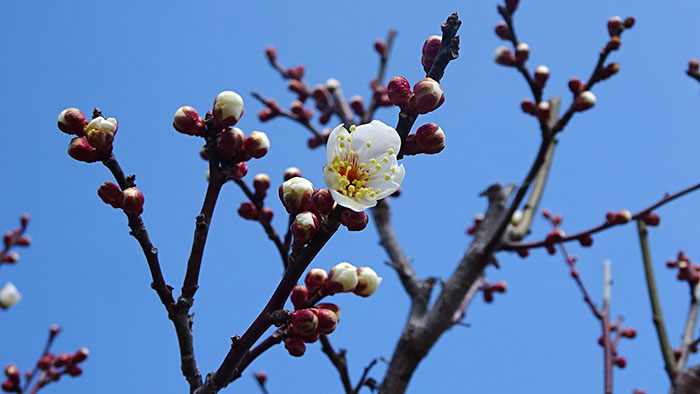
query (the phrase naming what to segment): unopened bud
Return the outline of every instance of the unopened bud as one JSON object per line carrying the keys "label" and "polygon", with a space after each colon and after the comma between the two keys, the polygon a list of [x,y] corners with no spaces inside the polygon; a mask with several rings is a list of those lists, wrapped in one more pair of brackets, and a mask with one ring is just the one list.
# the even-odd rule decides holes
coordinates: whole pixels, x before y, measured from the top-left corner
{"label": "unopened bud", "polygon": [[334,199],[330,193],[327,189],[318,189],[313,192],[311,200],[313,209],[323,216],[328,215],[332,210],[335,203]]}
{"label": "unopened bud", "polygon": [[71,365],[67,370],[68,374],[72,377],[76,377],[81,375],[83,371],[81,367],[77,365]]}
{"label": "unopened bud", "polygon": [[700,63],[697,58],[695,60],[694,58],[689,61],[688,70],[689,72],[693,72],[694,73],[699,71],[700,69]]}
{"label": "unopened bud", "polygon": [[122,191],[120,203],[121,208],[126,212],[138,215],[142,213],[145,200],[144,196],[141,191],[140,191],[134,187],[130,187]]}
{"label": "unopened bud", "polygon": [[495,49],[494,56],[494,60],[497,64],[505,66],[512,66],[516,64],[516,59],[515,57],[506,46],[501,46]]}
{"label": "unopened bud", "polygon": [[256,207],[253,203],[249,202],[242,202],[237,210],[239,215],[245,219],[250,220],[257,220],[258,216],[258,211]]}
{"label": "unopened bud", "polygon": [[312,98],[317,102],[317,109],[321,110],[327,105],[330,95],[326,87],[320,84],[316,85],[311,93]]}
{"label": "unopened bud", "polygon": [[243,178],[247,173],[248,171],[248,167],[246,163],[244,162],[240,162],[238,163],[237,163],[231,167],[230,178],[239,180]]}
{"label": "unopened bud", "polygon": [[593,239],[591,235],[589,234],[584,234],[578,238],[579,243],[584,247],[590,247],[593,243]]}
{"label": "unopened bud", "polygon": [[1,290],[0,288],[0,308],[7,309],[13,306],[19,302],[21,298],[21,295],[13,283],[7,282]]}
{"label": "unopened bud", "polygon": [[11,252],[11,253],[4,255],[3,260],[2,258],[1,262],[6,263],[15,263],[18,261],[19,261],[20,256],[19,255],[17,252]]}
{"label": "unopened bud", "polygon": [[308,295],[309,293],[307,287],[299,285],[294,287],[290,296],[290,299],[295,309],[301,309],[305,307],[308,301]]}
{"label": "unopened bud", "polygon": [[518,6],[519,0],[505,0],[506,8],[507,12],[511,14],[516,11],[516,10]]}
{"label": "unopened bud", "polygon": [[375,292],[382,280],[382,278],[378,276],[374,270],[368,267],[361,267],[357,269],[357,273],[358,281],[356,286],[353,291],[354,293],[363,297],[367,297],[371,295]]}
{"label": "unopened bud", "polygon": [[120,208],[121,196],[122,192],[118,185],[111,182],[104,182],[98,189],[97,194],[106,204],[110,205],[114,208]]}
{"label": "unopened bud", "polygon": [[297,214],[294,221],[291,226],[291,230],[294,240],[303,244],[308,243],[311,239],[319,230],[319,222],[315,215],[308,211]]}
{"label": "unopened bud", "polygon": [[266,384],[267,376],[266,372],[262,371],[260,371],[253,374],[256,380],[261,386]]}
{"label": "unopened bud", "polygon": [[10,393],[14,393],[19,392],[20,387],[18,383],[14,382],[13,382],[8,379],[8,380],[3,381],[0,387],[3,391]]}
{"label": "unopened bud", "polygon": [[26,235],[22,235],[15,240],[15,245],[20,246],[30,246],[32,239],[30,236]]}
{"label": "unopened bud", "polygon": [[618,16],[613,16],[608,20],[607,25],[608,30],[609,34],[611,37],[618,36],[620,35],[624,28],[623,23],[620,17]]}
{"label": "unopened bud", "polygon": [[328,290],[332,293],[345,292],[353,291],[357,285],[358,281],[357,268],[346,262],[342,262],[333,267],[329,273],[327,282],[326,282]]}
{"label": "unopened bud", "polygon": [[285,347],[291,356],[297,357],[301,357],[305,353],[306,347],[304,343],[300,338],[295,337],[285,338]]}
{"label": "unopened bud", "polygon": [[362,97],[358,95],[354,96],[350,99],[350,105],[352,109],[355,113],[356,114],[361,117],[364,116],[365,112],[364,106],[364,102]]}
{"label": "unopened bud", "polygon": [[269,175],[264,173],[260,173],[254,176],[253,183],[253,188],[254,186],[256,196],[260,197],[264,197],[268,188],[270,187],[271,181]]}
{"label": "unopened bud", "polygon": [[218,145],[219,151],[222,155],[226,158],[233,156],[240,150],[243,145],[244,140],[245,136],[242,130],[238,128],[234,127],[229,127],[222,131],[219,135]]}
{"label": "unopened bud", "polygon": [[542,102],[538,103],[536,115],[538,119],[545,122],[549,119],[551,111],[551,105],[549,101],[540,101]]}
{"label": "unopened bud", "polygon": [[175,113],[173,121],[173,126],[177,132],[189,135],[198,136],[204,135],[205,129],[205,124],[204,120],[200,118],[196,110],[190,106],[182,106]]}
{"label": "unopened bud", "polygon": [[445,101],[443,90],[439,83],[431,78],[424,78],[414,85],[413,90],[413,96],[410,97],[409,104],[413,110],[420,114],[426,114],[436,109],[442,105]]}
{"label": "unopened bud", "polygon": [[548,79],[550,72],[549,68],[545,65],[541,65],[536,67],[534,74],[534,81],[536,86],[540,88],[540,89],[544,87]]}
{"label": "unopened bud", "polygon": [[426,73],[429,71],[433,64],[441,45],[442,37],[436,35],[432,35],[426,39],[423,45],[422,50],[422,54],[421,63]]}
{"label": "unopened bud", "polygon": [[296,214],[309,209],[311,204],[311,200],[314,190],[313,184],[305,178],[295,177],[284,182],[279,188],[279,196],[288,213],[292,214]]}
{"label": "unopened bud", "polygon": [[54,361],[54,356],[50,353],[43,355],[38,361],[37,364],[37,368],[38,368],[45,371],[47,370],[53,365]]}
{"label": "unopened bud", "polygon": [[336,304],[328,303],[320,303],[315,306],[315,308],[319,310],[324,309],[328,309],[332,311],[336,314],[337,320],[340,321],[341,315],[341,310]]}
{"label": "unopened bud", "polygon": [[89,144],[86,138],[82,137],[77,137],[72,139],[70,143],[68,148],[68,152],[69,156],[76,160],[84,162],[91,163],[98,161],[100,156],[96,149]]}
{"label": "unopened bud", "polygon": [[382,40],[376,40],[374,43],[374,48],[377,53],[381,56],[385,56],[386,54],[387,47],[386,43]]}
{"label": "unopened bud", "polygon": [[85,127],[84,132],[88,143],[98,151],[108,151],[111,149],[114,138],[118,128],[118,121],[114,118],[110,118],[106,119],[102,116],[98,116],[88,123]]}
{"label": "unopened bud", "polygon": [[288,83],[288,89],[293,92],[297,94],[300,101],[304,102],[310,94],[309,89],[303,82],[297,79],[291,79]]}
{"label": "unopened bud", "polygon": [[310,270],[305,278],[306,287],[311,294],[315,293],[319,291],[324,285],[328,276],[325,270],[319,268],[315,268]]}
{"label": "unopened bud", "polygon": [[272,62],[276,61],[277,57],[277,52],[275,47],[273,46],[267,46],[265,49],[265,53],[269,61]]}
{"label": "unopened bud", "polygon": [[72,363],[73,359],[73,355],[69,353],[63,353],[56,357],[56,358],[53,365],[56,367],[60,367],[65,366]]}
{"label": "unopened bud", "polygon": [[631,339],[636,337],[637,333],[636,329],[632,328],[625,328],[620,331],[620,335],[623,337],[629,338]]}
{"label": "unopened bud", "polygon": [[504,293],[507,289],[507,285],[506,281],[499,281],[490,286],[490,289],[495,292]]}
{"label": "unopened bud", "polygon": [[56,324],[52,324],[50,327],[49,334],[51,338],[53,338],[60,333],[61,329],[61,327],[60,326]]}
{"label": "unopened bud", "polygon": [[521,103],[521,107],[522,111],[533,116],[537,114],[537,106],[534,101],[527,99],[523,99]]}
{"label": "unopened bud", "polygon": [[83,137],[84,127],[89,123],[84,115],[78,108],[66,108],[59,115],[57,121],[58,128],[65,133]]}
{"label": "unopened bud", "polygon": [[213,115],[219,127],[230,127],[236,124],[244,113],[244,103],[242,97],[233,91],[224,91],[219,93],[215,99],[213,106]]}
{"label": "unopened bud", "polygon": [[518,255],[522,258],[528,257],[530,252],[528,248],[524,248],[522,249],[518,249],[517,251]]}
{"label": "unopened bud", "polygon": [[319,333],[327,335],[332,333],[336,328],[338,322],[338,318],[334,311],[327,309],[318,309],[317,314],[318,324],[317,329]]}
{"label": "unopened bud", "polygon": [[412,95],[410,83],[405,78],[400,76],[396,76],[391,79],[387,85],[387,91],[388,97],[394,105],[401,107],[405,106],[408,102],[411,95]]}
{"label": "unopened bud", "polygon": [[515,54],[515,58],[518,63],[521,64],[525,63],[529,58],[530,46],[526,43],[522,42],[517,45]]}
{"label": "unopened bud", "polygon": [[588,91],[584,91],[579,94],[575,101],[574,106],[574,110],[579,111],[584,111],[593,107],[596,103],[596,96],[592,92]]}
{"label": "unopened bud", "polygon": [[614,222],[617,224],[623,224],[628,222],[632,219],[632,215],[630,211],[626,209],[623,209],[618,212],[615,216],[615,218]]}
{"label": "unopened bud", "polygon": [[619,72],[620,68],[620,67],[619,63],[615,62],[613,62],[604,67],[600,72],[600,77],[603,81],[607,79]]}
{"label": "unopened bud", "polygon": [[445,135],[442,129],[436,123],[429,123],[419,127],[416,132],[416,142],[418,150],[426,154],[436,154],[443,150],[445,146]]}
{"label": "unopened bud", "polygon": [[316,315],[312,310],[308,309],[301,309],[296,311],[292,314],[291,319],[293,325],[296,332],[301,333],[307,333],[314,332],[318,325],[318,319]]}
{"label": "unopened bud", "polygon": [[287,69],[287,74],[289,78],[291,78],[301,80],[303,77],[305,73],[305,67],[300,64],[295,67]]}
{"label": "unopened bud", "polygon": [[292,178],[297,177],[301,177],[302,175],[301,170],[295,167],[290,167],[286,169],[285,170],[283,176],[284,180],[286,181]]}
{"label": "unopened bud", "polygon": [[270,142],[266,134],[262,132],[258,131],[253,131],[244,141],[242,149],[251,156],[255,158],[261,158],[266,155],[269,150],[270,146]]}
{"label": "unopened bud", "polygon": [[350,209],[342,210],[341,217],[341,224],[347,227],[348,231],[360,231],[367,227],[368,221],[368,215],[363,212],[356,212]]}
{"label": "unopened bud", "polygon": [[660,218],[658,214],[650,213],[644,217],[644,223],[649,226],[658,226],[660,222]]}
{"label": "unopened bud", "polygon": [[495,32],[498,37],[503,40],[509,40],[510,38],[510,30],[506,22],[502,21],[497,23],[495,27]]}
{"label": "unopened bud", "polygon": [[569,89],[574,95],[578,95],[582,90],[584,86],[584,84],[579,78],[573,77],[568,81],[568,85]]}
{"label": "unopened bud", "polygon": [[15,383],[19,383],[20,379],[20,372],[18,367],[14,364],[8,364],[5,369],[4,371],[7,378],[11,381]]}
{"label": "unopened bud", "polygon": [[612,36],[606,45],[605,50],[606,52],[617,50],[619,49],[621,45],[621,41],[620,37],[616,36]]}
{"label": "unopened bud", "polygon": [[622,369],[626,367],[627,363],[626,359],[623,357],[618,357],[614,360],[614,364],[618,367]]}
{"label": "unopened bud", "polygon": [[31,217],[28,213],[25,213],[21,215],[20,220],[21,227],[24,228],[28,225],[29,222]]}

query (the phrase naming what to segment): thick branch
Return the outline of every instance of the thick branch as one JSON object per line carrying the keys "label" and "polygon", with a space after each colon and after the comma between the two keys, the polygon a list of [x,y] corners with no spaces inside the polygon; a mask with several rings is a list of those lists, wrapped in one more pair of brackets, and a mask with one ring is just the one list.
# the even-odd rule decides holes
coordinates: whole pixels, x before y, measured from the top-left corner
{"label": "thick branch", "polygon": [[669,342],[662,311],[653,270],[653,265],[648,240],[648,232],[646,226],[642,220],[637,220],[637,226],[642,254],[645,273],[645,277],[651,305],[653,322],[656,330],[664,362],[665,369],[671,383],[673,386],[675,375],[675,361],[673,351]]}

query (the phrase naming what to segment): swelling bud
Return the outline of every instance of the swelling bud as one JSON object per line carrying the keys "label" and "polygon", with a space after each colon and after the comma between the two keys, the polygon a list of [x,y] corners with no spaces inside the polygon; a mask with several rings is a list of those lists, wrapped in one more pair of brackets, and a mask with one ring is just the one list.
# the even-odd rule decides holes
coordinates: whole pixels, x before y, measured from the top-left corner
{"label": "swelling bud", "polygon": [[215,99],[213,107],[213,115],[219,127],[230,127],[235,125],[239,120],[243,114],[244,110],[244,103],[242,97],[233,91],[224,91],[219,93]]}
{"label": "swelling bud", "polygon": [[427,154],[436,154],[443,150],[445,146],[445,135],[442,129],[436,123],[429,123],[418,128],[416,132],[416,139],[417,149],[421,152]]}
{"label": "swelling bud", "polygon": [[89,144],[86,138],[82,137],[78,137],[71,140],[69,144],[68,151],[69,156],[74,159],[80,161],[88,163],[92,163],[98,161],[100,156],[96,149]]}
{"label": "swelling bud", "polygon": [[254,158],[261,158],[266,155],[269,150],[270,146],[270,142],[266,134],[262,132],[258,131],[253,131],[244,141],[242,149],[249,155]]}
{"label": "swelling bud", "polygon": [[440,107],[445,101],[444,94],[440,84],[431,78],[424,78],[414,85],[413,90],[413,95],[409,100],[409,104],[413,110],[420,114],[426,114]]}
{"label": "swelling bud", "polygon": [[126,212],[133,214],[138,215],[142,213],[145,200],[144,196],[136,187],[131,187],[124,190],[121,194],[121,198],[120,205],[122,209]]}
{"label": "swelling bud", "polygon": [[0,309],[7,309],[13,306],[19,302],[21,298],[21,295],[15,285],[11,282],[7,282],[1,290],[0,288]]}
{"label": "swelling bud", "polygon": [[79,109],[75,108],[67,108],[62,111],[59,115],[57,121],[58,128],[65,133],[69,134],[73,134],[79,136],[83,136],[84,127],[88,124],[88,122],[85,116]]}
{"label": "swelling bud", "polygon": [[357,271],[358,280],[357,285],[353,291],[356,294],[363,297],[367,297],[371,295],[375,292],[382,280],[382,278],[378,276],[374,270],[368,267],[359,267]]}
{"label": "swelling bud", "polygon": [[190,106],[182,106],[175,113],[173,121],[173,126],[175,130],[186,135],[199,136],[204,135],[205,129],[205,124],[204,120],[200,118],[196,110]]}
{"label": "swelling bud", "polygon": [[333,267],[329,273],[328,279],[326,284],[328,289],[331,293],[346,292],[350,292],[354,290],[357,285],[358,281],[357,268],[354,266],[346,262],[342,262]]}
{"label": "swelling bud", "polygon": [[98,116],[88,123],[85,127],[84,132],[88,142],[94,148],[99,151],[107,151],[111,149],[114,138],[118,128],[118,121],[114,118],[110,118],[106,119],[102,116]]}
{"label": "swelling bud", "polygon": [[442,37],[437,35],[432,35],[426,39],[423,45],[422,50],[422,54],[421,63],[426,73],[430,70],[439,51],[441,45]]}
{"label": "swelling bud", "polygon": [[318,220],[314,214],[308,211],[296,214],[295,220],[290,228],[295,240],[303,244],[308,243],[314,235],[318,232],[319,226]]}
{"label": "swelling bud", "polygon": [[389,100],[395,105],[401,107],[405,106],[408,102],[411,95],[412,95],[410,83],[405,78],[400,76],[392,77],[387,86],[387,92]]}
{"label": "swelling bud", "polygon": [[297,177],[293,177],[282,184],[279,189],[279,196],[288,213],[295,214],[302,212],[308,209],[311,204],[311,200],[314,190],[313,184],[305,178]]}

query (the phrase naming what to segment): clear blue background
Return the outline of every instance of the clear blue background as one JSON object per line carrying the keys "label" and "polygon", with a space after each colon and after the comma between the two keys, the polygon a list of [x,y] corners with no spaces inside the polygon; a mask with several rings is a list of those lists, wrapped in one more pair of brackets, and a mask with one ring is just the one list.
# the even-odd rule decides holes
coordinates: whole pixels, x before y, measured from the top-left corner
{"label": "clear blue background", "polygon": [[[13,281],[24,295],[20,304],[0,314],[0,366],[15,361],[25,370],[34,364],[51,322],[64,326],[54,350],[71,351],[85,345],[92,351],[82,376],[45,389],[49,393],[185,392],[174,331],[152,289],[145,261],[136,242],[129,236],[124,215],[100,202],[95,189],[111,177],[102,165],[78,163],[65,154],[70,137],[55,129],[60,110],[73,105],[88,113],[95,105],[120,121],[114,150],[126,171],[137,174],[137,183],[146,196],[144,219],[159,251],[166,280],[179,290],[205,185],[205,163],[197,156],[202,141],[172,131],[172,115],[180,105],[192,105],[205,114],[218,91],[232,89],[245,96],[247,112],[238,125],[247,132],[263,129],[273,142],[268,157],[250,162],[250,174],[268,172],[276,189],[287,166],[295,165],[319,187],[324,151],[306,149],[307,130],[281,118],[262,125],[255,114],[263,107],[248,95],[254,89],[286,105],[294,99],[277,73],[269,68],[262,52],[267,44],[276,45],[284,65],[305,64],[310,85],[339,78],[347,95],[369,96],[368,81],[375,76],[378,62],[372,44],[393,28],[399,29],[387,76],[402,75],[414,82],[423,75],[419,57],[422,44],[454,10],[462,17],[460,59],[450,64],[442,82],[447,100],[440,110],[420,118],[418,123],[437,122],[447,134],[447,147],[440,155],[407,158],[403,196],[393,201],[395,229],[421,277],[448,277],[471,240],[464,231],[486,202],[476,195],[493,182],[521,182],[540,143],[536,121],[519,110],[519,102],[530,94],[518,72],[493,64],[493,50],[502,43],[492,32],[499,19],[495,1],[397,2],[195,2],[6,1],[0,31],[4,57],[0,65],[1,172],[0,229],[11,229],[25,210],[33,215],[29,231],[35,241],[16,265],[0,267],[0,282]],[[519,37],[532,46],[530,67],[545,63],[552,71],[544,97],[560,95],[570,104],[566,81],[573,76],[587,78],[608,35],[604,24],[611,15],[636,16],[637,25],[623,36],[623,46],[610,59],[621,63],[621,73],[594,88],[599,102],[592,111],[576,115],[562,135],[543,206],[564,214],[564,229],[570,233],[602,222],[606,210],[641,209],[664,195],[699,181],[700,85],[683,74],[689,59],[700,54],[696,28],[700,4],[689,0],[663,4],[649,1],[570,2],[523,0],[515,18]],[[499,253],[502,270],[488,269],[488,279],[508,281],[508,292],[487,305],[479,298],[468,311],[469,328],[457,327],[445,334],[416,371],[409,393],[589,393],[602,391],[602,349],[595,343],[601,331],[569,276],[561,257],[537,250],[527,260]],[[242,333],[261,309],[282,274],[280,260],[258,224],[239,219],[235,209],[245,196],[233,185],[225,186],[213,221],[194,309],[196,356],[203,374],[214,370],[225,356],[231,335]],[[629,225],[598,235],[591,250],[572,245],[569,251],[580,256],[579,270],[595,299],[600,301],[602,260],[613,261],[613,312],[639,331],[638,338],[619,344],[629,367],[615,371],[615,392],[630,393],[636,386],[654,394],[669,388],[653,328],[635,228]],[[343,320],[330,339],[337,348],[347,348],[352,381],[374,357],[390,357],[408,312],[407,300],[371,226],[360,234],[340,230],[312,265],[326,269],[343,260],[372,267],[386,280],[369,300],[343,294],[333,298],[343,309]],[[661,226],[651,232],[652,250],[670,338],[677,347],[689,302],[688,291],[662,263],[681,249],[698,258],[698,194],[660,209]],[[270,393],[325,393],[342,391],[336,372],[315,343],[303,358],[293,359],[279,346],[262,355],[228,392],[258,393],[251,373],[258,370],[268,371]],[[273,224],[282,233],[287,219],[273,193],[268,203],[277,213]],[[378,110],[377,118],[395,125],[396,108]],[[532,237],[543,238],[549,226],[537,218]],[[371,375],[381,381],[385,367],[380,364]]]}

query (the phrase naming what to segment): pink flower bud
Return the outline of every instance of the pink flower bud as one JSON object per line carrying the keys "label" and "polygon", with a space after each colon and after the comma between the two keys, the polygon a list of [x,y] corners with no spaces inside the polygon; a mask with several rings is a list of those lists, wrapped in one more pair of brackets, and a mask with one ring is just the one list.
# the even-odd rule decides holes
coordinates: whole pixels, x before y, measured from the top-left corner
{"label": "pink flower bud", "polygon": [[495,50],[494,55],[494,60],[497,64],[507,66],[512,66],[516,64],[516,59],[515,57],[506,46],[500,46]]}
{"label": "pink flower bud", "polygon": [[295,337],[285,338],[285,347],[291,356],[297,357],[301,357],[305,353],[306,347],[304,343],[300,338]]}
{"label": "pink flower bud", "polygon": [[346,262],[338,264],[331,269],[326,283],[327,289],[330,293],[349,292],[353,291],[357,285],[358,281],[357,268]]}
{"label": "pink flower bud", "polygon": [[190,106],[182,106],[175,113],[173,121],[173,127],[179,132],[187,135],[200,136],[204,135],[205,129],[205,124],[204,120],[200,118],[196,110]]}
{"label": "pink flower bud", "polygon": [[295,219],[291,226],[291,231],[295,241],[305,244],[310,241],[313,236],[319,231],[319,224],[318,220],[314,214],[308,211],[306,211],[296,215]]}
{"label": "pink flower bud", "polygon": [[575,111],[584,111],[593,107],[596,103],[596,96],[592,92],[588,91],[584,91],[579,94],[575,101],[574,106]]}
{"label": "pink flower bud", "polygon": [[354,293],[363,297],[367,297],[371,295],[375,292],[382,280],[382,278],[378,276],[374,270],[368,267],[361,267],[357,269],[358,283],[353,291]]}
{"label": "pink flower bud", "polygon": [[302,81],[295,79],[291,79],[288,83],[288,89],[298,95],[300,101],[304,102],[310,94],[309,89]]}
{"label": "pink flower bud", "polygon": [[271,181],[269,175],[263,173],[255,175],[253,181],[253,185],[257,196],[264,197],[268,188],[270,187]]}
{"label": "pink flower bud", "polygon": [[315,331],[318,326],[318,319],[315,313],[309,309],[301,309],[294,312],[291,317],[291,320],[295,331],[299,333],[310,333]]}
{"label": "pink flower bud", "polygon": [[98,189],[97,194],[106,204],[110,205],[114,208],[120,208],[121,194],[122,192],[118,185],[111,182],[104,182]]}
{"label": "pink flower bud", "polygon": [[410,97],[409,104],[413,110],[420,114],[426,114],[436,109],[442,105],[445,99],[443,91],[439,83],[431,78],[424,78],[414,85],[413,90],[413,96]]}
{"label": "pink flower bud", "polygon": [[445,135],[442,129],[436,123],[429,123],[418,128],[416,132],[416,142],[418,150],[426,154],[436,154],[443,150],[445,146]]}
{"label": "pink flower bud", "polygon": [[258,112],[258,117],[261,122],[266,122],[270,120],[276,116],[272,113],[274,112],[268,108],[264,108]]}
{"label": "pink flower bud", "polygon": [[540,89],[544,87],[548,79],[550,72],[549,68],[547,66],[541,65],[536,67],[534,75],[534,81],[536,86]]}
{"label": "pink flower bud", "polygon": [[409,134],[403,146],[404,154],[407,155],[415,155],[421,153],[420,149],[419,149],[417,144],[416,135],[414,134]]}
{"label": "pink flower bud", "polygon": [[28,213],[25,213],[21,215],[20,219],[21,227],[24,228],[28,225],[29,222],[31,217],[30,216]]}
{"label": "pink flower bud", "polygon": [[403,77],[398,76],[393,78],[388,82],[387,89],[388,97],[394,105],[401,107],[405,106],[408,102],[411,95],[412,95],[410,83]]}
{"label": "pink flower bud", "polygon": [[108,151],[111,149],[114,138],[118,128],[118,121],[114,118],[110,118],[106,119],[102,116],[98,116],[88,123],[85,127],[84,132],[88,143],[98,151]]}
{"label": "pink flower bud", "polygon": [[1,262],[6,263],[11,263],[9,264],[15,263],[18,261],[19,261],[20,256],[19,255],[17,252],[12,252],[10,253],[5,255],[1,261]]}
{"label": "pink flower bud", "polygon": [[265,50],[265,53],[269,61],[272,62],[276,61],[277,57],[277,52],[275,47],[273,46],[267,46]]}
{"label": "pink flower bud", "polygon": [[332,310],[326,309],[318,309],[317,315],[318,323],[317,329],[319,333],[327,335],[332,333],[336,328],[338,322],[338,318],[336,314]]}
{"label": "pink flower bud", "polygon": [[311,204],[311,198],[314,191],[313,184],[305,178],[295,177],[284,182],[279,189],[279,196],[288,213],[292,214],[296,214],[309,209]]}
{"label": "pink flower bud", "polygon": [[507,289],[507,283],[504,281],[500,281],[490,286],[490,289],[495,292],[501,293],[505,293],[505,292]]}
{"label": "pink flower bud", "polygon": [[529,45],[523,42],[522,42],[517,45],[515,54],[515,58],[518,63],[521,64],[525,63],[529,58],[529,55],[530,49]]}
{"label": "pink flower bud", "polygon": [[306,287],[311,294],[318,292],[324,285],[328,277],[328,276],[325,270],[319,268],[315,268],[310,270],[305,278]]}
{"label": "pink flower bud", "polygon": [[350,209],[342,210],[341,217],[341,224],[347,227],[348,231],[360,231],[367,227],[368,221],[368,215],[363,212],[356,212]]}
{"label": "pink flower bud", "polygon": [[57,121],[58,128],[65,133],[83,137],[84,127],[89,123],[84,115],[78,108],[66,108],[59,115]]}
{"label": "pink flower bud", "polygon": [[251,156],[255,158],[261,158],[266,155],[269,150],[270,146],[270,142],[266,134],[262,132],[258,131],[253,131],[245,140],[243,144],[243,150]]}
{"label": "pink flower bud", "polygon": [[617,224],[623,224],[628,222],[632,219],[632,215],[630,211],[626,209],[623,209],[618,212],[615,216],[614,222]]}
{"label": "pink flower bud", "polygon": [[313,192],[311,200],[313,209],[323,216],[328,215],[332,210],[335,203],[334,199],[330,193],[327,189],[318,189]]}
{"label": "pink flower bud", "polygon": [[258,216],[258,211],[256,207],[253,203],[249,202],[244,202],[240,204],[238,210],[238,214],[245,219],[250,220],[257,220]]}
{"label": "pink flower bud", "polygon": [[320,303],[315,306],[316,310],[327,309],[332,311],[336,314],[337,320],[338,321],[340,321],[341,315],[341,310],[336,304],[328,303]]}
{"label": "pink flower bud", "polygon": [[92,163],[99,160],[99,153],[88,142],[86,138],[82,137],[72,138],[68,148],[68,152],[69,156],[76,160],[88,163]]}
{"label": "pink flower bud", "polygon": [[318,108],[319,106],[323,107],[327,105],[330,97],[330,94],[325,86],[319,84],[315,86],[311,94],[312,98],[317,102],[317,107],[320,111],[323,108]]}
{"label": "pink flower bud", "polygon": [[144,196],[138,189],[134,187],[130,187],[122,191],[120,205],[122,209],[126,212],[138,215],[142,213],[145,200]]}
{"label": "pink flower bud", "polygon": [[290,78],[297,79],[302,79],[305,73],[305,68],[304,66],[300,64],[293,68],[288,68],[287,73]]}
{"label": "pink flower bud", "polygon": [[522,111],[528,114],[532,115],[536,115],[537,111],[537,106],[534,101],[528,99],[524,99],[521,103],[521,107]]}
{"label": "pink flower bud", "polygon": [[274,213],[271,208],[267,207],[262,207],[259,212],[258,216],[258,220],[262,223],[266,224],[270,224],[272,219],[274,215]]}
{"label": "pink flower bud", "polygon": [[383,40],[376,40],[374,44],[374,48],[377,53],[381,56],[385,56],[387,48],[386,42],[385,44]]}
{"label": "pink flower bud", "polygon": [[248,167],[246,163],[244,162],[240,162],[238,163],[237,163],[231,167],[230,178],[239,180],[243,178],[247,173],[248,171]]}
{"label": "pink flower bud", "polygon": [[502,21],[497,23],[495,27],[495,32],[498,37],[503,40],[509,40],[510,38],[510,30],[507,25],[506,22]]}
{"label": "pink flower bud", "polygon": [[624,28],[623,23],[620,17],[618,16],[613,16],[608,20],[607,25],[608,30],[609,34],[611,37],[618,36],[620,35]]}
{"label": "pink flower bud", "polygon": [[301,177],[302,175],[300,169],[299,169],[295,167],[290,167],[286,169],[285,170],[283,176],[284,180],[286,181],[292,178],[297,177]]}
{"label": "pink flower bud", "polygon": [[219,151],[223,156],[227,158],[235,155],[242,147],[244,142],[245,136],[242,130],[234,127],[230,127],[220,132],[219,136],[218,145]]}
{"label": "pink flower bud", "polygon": [[73,360],[75,363],[79,363],[85,360],[89,356],[89,352],[88,348],[84,347],[81,347],[73,356]]}
{"label": "pink flower bud", "polygon": [[18,237],[15,242],[15,245],[20,246],[30,246],[32,239],[30,236],[26,235],[21,235],[23,236]]}
{"label": "pink flower bud", "polygon": [[426,73],[429,71],[433,64],[441,45],[442,37],[436,35],[432,35],[426,39],[423,45],[422,50],[422,54],[421,63]]}
{"label": "pink flower bud", "polygon": [[219,93],[215,99],[213,106],[213,115],[219,127],[230,127],[235,125],[239,120],[243,114],[244,110],[244,103],[242,97],[233,91],[224,91]]}
{"label": "pink flower bud", "polygon": [[356,114],[361,117],[364,116],[365,112],[364,106],[364,102],[362,97],[358,95],[354,96],[350,99],[350,105],[352,109],[355,113]]}
{"label": "pink flower bud", "polygon": [[298,285],[294,287],[290,296],[290,299],[295,309],[300,309],[305,308],[308,301],[308,295],[309,293],[307,287]]}
{"label": "pink flower bud", "polygon": [[568,81],[568,85],[569,89],[574,95],[578,95],[582,90],[584,86],[584,84],[579,78],[573,77]]}
{"label": "pink flower bud", "polygon": [[636,337],[637,333],[636,329],[632,328],[625,328],[620,331],[620,334],[623,338],[624,337],[632,339]]}

